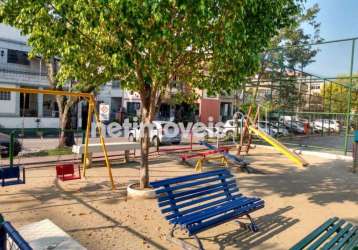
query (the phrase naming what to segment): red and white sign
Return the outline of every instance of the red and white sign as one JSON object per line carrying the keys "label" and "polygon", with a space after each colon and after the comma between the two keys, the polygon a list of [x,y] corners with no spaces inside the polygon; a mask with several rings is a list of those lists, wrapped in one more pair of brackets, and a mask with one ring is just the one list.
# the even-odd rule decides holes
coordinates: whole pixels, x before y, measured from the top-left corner
{"label": "red and white sign", "polygon": [[109,120],[110,112],[110,108],[108,104],[102,103],[99,105],[99,109],[100,121],[107,121]]}

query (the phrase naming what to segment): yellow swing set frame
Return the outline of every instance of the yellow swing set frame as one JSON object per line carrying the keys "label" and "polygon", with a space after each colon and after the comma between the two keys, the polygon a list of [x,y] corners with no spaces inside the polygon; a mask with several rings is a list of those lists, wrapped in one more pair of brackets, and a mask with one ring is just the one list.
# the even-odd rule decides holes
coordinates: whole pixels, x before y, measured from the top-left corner
{"label": "yellow swing set frame", "polygon": [[87,93],[69,92],[65,91],[53,90],[48,90],[25,88],[20,88],[0,87],[0,92],[13,92],[27,94],[40,94],[58,96],[70,96],[74,97],[83,98],[87,100],[89,105],[87,119],[87,124],[85,136],[85,144],[83,162],[83,169],[84,167],[83,175],[85,178],[86,173],[88,154],[88,149],[89,139],[91,128],[92,116],[94,113],[95,120],[100,138],[100,142],[105,159],[105,163],[107,168],[109,177],[111,184],[112,189],[115,189],[114,179],[113,178],[111,165],[109,161],[108,154],[106,147],[104,138],[102,134],[101,128],[101,124],[99,118],[98,112],[96,111],[95,104],[96,104],[95,99],[93,94]]}

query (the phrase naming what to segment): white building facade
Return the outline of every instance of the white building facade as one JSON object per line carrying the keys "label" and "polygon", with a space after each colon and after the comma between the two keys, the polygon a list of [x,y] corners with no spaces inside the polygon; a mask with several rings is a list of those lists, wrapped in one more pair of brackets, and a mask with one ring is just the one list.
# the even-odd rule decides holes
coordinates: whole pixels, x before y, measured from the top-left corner
{"label": "white building facade", "polygon": [[[48,89],[51,87],[48,81],[46,65],[40,57],[29,59],[28,53],[31,49],[27,44],[27,38],[21,35],[19,30],[0,23],[0,87],[22,88]],[[0,128],[21,128],[25,126],[27,128],[59,128],[58,109],[54,96],[38,94],[23,94],[12,92],[0,92]],[[140,99],[137,93],[122,90],[119,81],[111,81],[102,87],[96,98],[98,103],[107,103],[110,107],[110,116],[111,120],[120,120],[124,118],[124,114],[131,113],[136,114],[140,108]],[[83,112],[83,105],[79,104],[76,108],[77,116],[77,127],[81,128]]]}

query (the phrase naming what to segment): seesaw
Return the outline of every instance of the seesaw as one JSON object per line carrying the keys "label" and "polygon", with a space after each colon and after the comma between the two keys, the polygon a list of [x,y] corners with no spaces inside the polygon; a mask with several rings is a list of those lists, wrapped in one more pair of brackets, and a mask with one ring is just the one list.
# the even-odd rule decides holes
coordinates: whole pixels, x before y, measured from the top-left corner
{"label": "seesaw", "polygon": [[[249,169],[249,163],[242,159],[232,154],[230,154],[228,150],[220,152],[227,160],[236,165],[237,165],[243,170],[249,173],[252,171],[250,170]],[[199,144],[202,145],[206,146],[208,149],[213,150],[217,150],[217,147],[216,147],[212,145],[207,142],[203,141],[199,141]]]}
{"label": "seesaw", "polygon": [[[222,148],[211,150],[206,151],[193,154],[184,154],[180,155],[181,160],[183,161],[187,161],[188,159],[199,158],[196,163],[195,166],[195,171],[198,172],[202,172],[202,167],[204,162],[207,161],[216,160],[220,160],[222,164],[226,167],[228,167],[228,161],[224,155],[222,155],[223,152],[227,152],[230,150],[226,147],[222,147]],[[221,154],[217,156],[212,156],[217,154]]]}

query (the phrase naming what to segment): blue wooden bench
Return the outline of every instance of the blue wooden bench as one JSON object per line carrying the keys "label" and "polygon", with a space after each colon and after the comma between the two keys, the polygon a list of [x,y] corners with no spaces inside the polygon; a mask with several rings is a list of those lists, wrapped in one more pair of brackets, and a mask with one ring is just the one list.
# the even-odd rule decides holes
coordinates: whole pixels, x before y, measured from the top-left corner
{"label": "blue wooden bench", "polygon": [[337,250],[342,249],[347,250],[356,249],[358,250],[358,226],[355,226],[350,223],[336,217],[330,219],[325,222],[320,226],[314,230],[308,235],[299,242],[293,246],[290,250],[299,250],[308,249],[312,250],[317,249],[333,249]]}
{"label": "blue wooden bench", "polygon": [[199,249],[203,249],[203,246],[196,234],[228,221],[244,216],[246,216],[251,222],[245,226],[254,232],[258,231],[258,228],[249,214],[254,211],[264,207],[264,201],[259,198],[242,196],[240,193],[233,175],[226,169],[222,169],[213,171],[178,177],[149,183],[155,190],[159,206],[166,219],[173,225],[170,235],[173,239],[175,229],[178,227],[187,231],[198,243]]}

